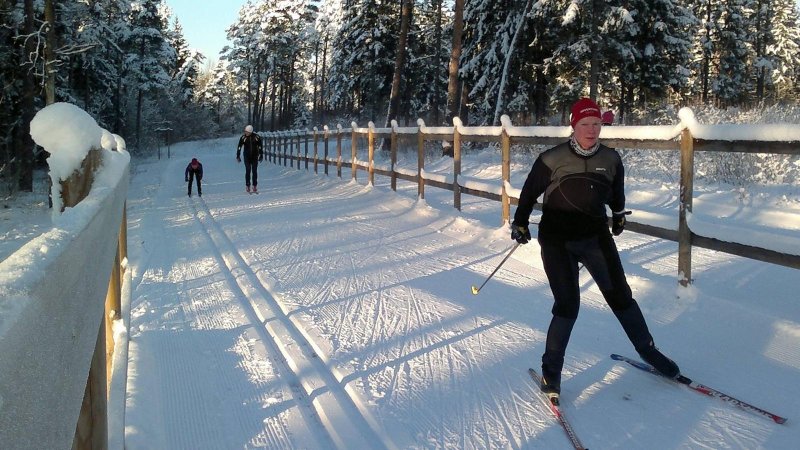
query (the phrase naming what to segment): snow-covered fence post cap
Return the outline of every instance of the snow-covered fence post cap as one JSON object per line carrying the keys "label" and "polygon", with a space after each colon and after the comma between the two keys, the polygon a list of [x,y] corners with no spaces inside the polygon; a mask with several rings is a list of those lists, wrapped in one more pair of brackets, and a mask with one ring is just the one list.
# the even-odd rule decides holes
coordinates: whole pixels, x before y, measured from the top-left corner
{"label": "snow-covered fence post cap", "polygon": [[328,125],[324,125],[323,128],[324,131],[327,135],[329,131],[329,129]]}
{"label": "snow-covered fence post cap", "polygon": [[464,126],[460,118],[458,117],[453,117],[453,123],[454,127],[456,130]]}
{"label": "snow-covered fence post cap", "polygon": [[424,127],[426,126],[424,120],[422,118],[418,118],[417,120],[417,124],[420,129],[420,130]]}
{"label": "snow-covered fence post cap", "polygon": [[39,111],[30,122],[30,134],[35,143],[44,148],[50,155],[47,159],[52,179],[55,183],[61,180],[66,180],[75,170],[80,170],[81,164],[92,148],[105,148],[102,144],[103,130],[89,114],[79,107],[68,103],[58,102],[47,106]]}
{"label": "snow-covered fence post cap", "polygon": [[356,122],[355,121],[351,121],[351,126],[354,131],[355,129],[359,127],[358,126]]}
{"label": "snow-covered fence post cap", "polygon": [[373,122],[374,121],[369,121],[368,123],[368,127],[370,130],[374,130],[375,126]]}
{"label": "snow-covered fence post cap", "polygon": [[394,119],[392,119],[390,123],[392,130],[395,131],[398,127],[398,122]]}
{"label": "snow-covered fence post cap", "polygon": [[313,129],[314,132],[316,133],[318,130],[317,126],[314,126]]}
{"label": "snow-covered fence post cap", "polygon": [[693,126],[698,124],[695,116],[692,109],[688,107],[683,107],[678,111],[678,116],[684,126],[691,128]]}
{"label": "snow-covered fence post cap", "polygon": [[505,114],[503,114],[500,119],[501,124],[503,128],[509,130],[514,127],[509,116]]}
{"label": "snow-covered fence post cap", "polygon": [[337,132],[341,133],[343,128],[342,125],[337,123],[336,128],[337,128]]}

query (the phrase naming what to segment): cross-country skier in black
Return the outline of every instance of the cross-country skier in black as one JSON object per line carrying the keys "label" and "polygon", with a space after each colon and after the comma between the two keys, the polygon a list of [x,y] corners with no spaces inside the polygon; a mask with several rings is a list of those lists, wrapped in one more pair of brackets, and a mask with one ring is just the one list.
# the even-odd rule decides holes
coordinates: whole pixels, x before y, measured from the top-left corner
{"label": "cross-country skier in black", "polygon": [[202,192],[201,181],[203,177],[203,167],[201,163],[195,158],[193,158],[186,168],[185,173],[185,181],[188,182],[188,196],[191,197],[192,193],[192,187],[193,181],[196,177],[197,183],[197,188],[198,196],[202,197]]}
{"label": "cross-country skier in black", "polygon": [[246,191],[249,193],[257,193],[258,176],[257,172],[258,162],[263,161],[263,155],[262,142],[260,136],[253,132],[253,125],[247,125],[244,130],[244,134],[241,137],[238,144],[236,158],[238,162],[242,162],[242,155],[244,158]]}
{"label": "cross-country skier in black", "polygon": [[[538,198],[543,195],[541,220],[537,230],[543,264],[554,298],[553,315],[547,334],[545,351],[542,358],[542,391],[556,401],[560,393],[561,374],[565,353],[580,306],[579,263],[583,264],[591,275],[640,356],[665,376],[675,378],[680,374],[678,366],[656,348],[642,313],[632,294],[612,235],[619,235],[624,229],[626,216],[624,186],[624,167],[618,152],[598,142],[601,127],[601,111],[592,99],[582,98],[575,103],[571,112],[572,137],[568,141],[543,152],[535,161],[522,189],[512,225],[511,238],[524,245],[530,240],[529,217]],[[612,210],[612,229],[609,233],[606,205]]]}

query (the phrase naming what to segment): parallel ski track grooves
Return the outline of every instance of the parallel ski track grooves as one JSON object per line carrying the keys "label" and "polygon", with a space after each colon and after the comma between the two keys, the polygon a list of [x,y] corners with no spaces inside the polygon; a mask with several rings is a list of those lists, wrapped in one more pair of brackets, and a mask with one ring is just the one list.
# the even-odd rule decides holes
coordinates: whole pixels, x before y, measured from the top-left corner
{"label": "parallel ski track grooves", "polygon": [[[317,413],[325,429],[337,448],[375,448],[378,444],[388,449],[397,448],[379,426],[352,388],[343,383],[344,375],[326,366],[319,356],[319,351],[300,325],[286,313],[267,287],[261,282],[213,216],[204,200],[200,200],[195,204],[195,217],[201,224],[216,248],[228,271],[246,299],[250,309],[264,327],[266,344],[273,346],[286,360],[286,371],[301,386],[311,405]],[[198,202],[202,207],[202,217],[197,208]]]}

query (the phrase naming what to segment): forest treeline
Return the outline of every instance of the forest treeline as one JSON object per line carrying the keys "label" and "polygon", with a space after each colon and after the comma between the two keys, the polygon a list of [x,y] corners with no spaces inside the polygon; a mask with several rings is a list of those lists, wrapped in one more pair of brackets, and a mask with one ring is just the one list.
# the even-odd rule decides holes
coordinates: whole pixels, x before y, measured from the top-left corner
{"label": "forest treeline", "polygon": [[430,125],[451,124],[454,115],[471,125],[497,124],[502,113],[523,125],[567,123],[568,106],[579,96],[589,96],[616,114],[617,123],[650,123],[661,112],[692,105],[748,109],[797,102],[800,97],[800,28],[796,0],[328,0],[262,0],[246,2],[226,31],[230,43],[217,55],[202,55],[191,48],[175,15],[162,0],[91,0],[71,3],[54,0],[0,0],[0,101],[0,176],[11,189],[32,190],[32,165],[43,156],[30,139],[28,125],[35,112],[52,102],[67,101],[87,110],[104,128],[125,138],[133,155],[179,140],[209,138],[237,133],[249,122],[261,131],[371,120],[382,126],[394,119],[404,125],[421,117]]}

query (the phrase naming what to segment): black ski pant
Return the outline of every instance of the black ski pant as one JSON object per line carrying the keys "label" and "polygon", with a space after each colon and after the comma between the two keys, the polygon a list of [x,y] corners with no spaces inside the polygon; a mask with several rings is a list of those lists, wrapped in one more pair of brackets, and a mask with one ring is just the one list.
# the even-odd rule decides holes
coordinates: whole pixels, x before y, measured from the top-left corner
{"label": "black ski pant", "polygon": [[245,171],[245,182],[246,186],[250,186],[257,187],[258,181],[257,182],[258,174],[258,160],[254,159],[250,160],[246,158],[244,159]]}
{"label": "black ski pant", "polygon": [[582,263],[594,280],[637,351],[651,343],[652,339],[639,306],[633,298],[631,289],[627,281],[617,248],[609,231],[605,230],[599,235],[577,240],[566,240],[539,236],[538,241],[540,245],[543,264],[554,299],[552,310],[553,317],[548,332],[545,352],[542,358],[543,375],[558,384],[566,350],[574,323],[578,315],[580,304],[579,263]]}
{"label": "black ski pant", "polygon": [[[188,195],[191,195],[193,182],[195,178],[195,172],[191,171],[189,171],[188,191]],[[198,195],[202,195],[201,179],[198,175],[197,180],[197,189]]]}

